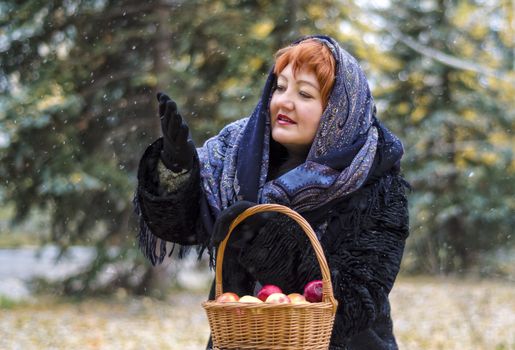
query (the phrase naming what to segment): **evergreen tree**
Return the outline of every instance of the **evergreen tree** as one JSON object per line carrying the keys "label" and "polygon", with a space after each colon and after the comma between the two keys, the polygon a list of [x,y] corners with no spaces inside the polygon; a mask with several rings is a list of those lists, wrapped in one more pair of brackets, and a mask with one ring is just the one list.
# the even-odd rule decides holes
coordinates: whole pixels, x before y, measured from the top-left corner
{"label": "evergreen tree", "polygon": [[514,121],[515,77],[513,64],[513,3],[498,1],[487,4],[461,1],[453,2],[439,1],[393,1],[391,7],[379,13],[378,28],[383,30],[383,42],[395,69],[383,75],[376,96],[384,105],[384,115],[404,137],[406,149],[405,171],[414,188],[411,198],[412,230],[409,248],[414,260],[410,265],[412,270],[438,273],[458,272],[480,267],[488,253],[503,247],[513,249],[512,227],[515,223],[513,213],[515,208],[513,180],[514,171],[512,130]]}
{"label": "evergreen tree", "polygon": [[[197,145],[218,131],[221,125],[250,113],[257,99],[276,49],[299,35],[312,33],[316,30],[312,16],[320,6],[331,10],[331,0],[313,6],[309,1],[291,0],[285,2],[263,1],[208,1],[154,0],[142,2],[134,0],[114,1],[30,1],[0,1],[0,133],[5,141],[0,156],[0,177],[6,200],[15,206],[17,222],[26,219],[33,208],[39,208],[51,216],[48,241],[58,243],[64,250],[72,244],[90,244],[96,247],[98,259],[83,273],[64,282],[63,289],[70,292],[90,292],[98,287],[98,274],[108,266],[121,266],[108,287],[122,286],[142,292],[156,281],[154,272],[135,249],[135,233],[128,224],[132,214],[132,195],[136,183],[135,174],[140,156],[145,148],[160,135],[155,96],[157,91],[165,91],[173,97],[190,125]],[[112,246],[119,247],[113,255]]]}

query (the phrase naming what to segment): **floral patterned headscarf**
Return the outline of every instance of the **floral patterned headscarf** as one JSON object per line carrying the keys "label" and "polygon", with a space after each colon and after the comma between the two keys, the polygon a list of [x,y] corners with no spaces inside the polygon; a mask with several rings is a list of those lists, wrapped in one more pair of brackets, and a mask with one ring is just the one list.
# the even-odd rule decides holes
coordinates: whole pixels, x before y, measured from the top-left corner
{"label": "floral patterned headscarf", "polygon": [[[365,75],[355,58],[342,48],[334,39],[324,36],[310,36],[293,43],[295,45],[306,39],[318,40],[328,47],[336,60],[335,82],[326,107],[322,115],[319,127],[305,162],[274,180],[267,182],[270,146],[270,120],[269,105],[276,79],[272,69],[266,82],[261,98],[251,116],[231,124],[215,137],[207,141],[203,147],[198,149],[201,166],[201,174],[203,189],[210,207],[214,215],[239,200],[246,200],[258,203],[276,203],[285,205],[299,212],[312,210],[339,199],[359,189],[369,177],[372,170],[388,171],[394,168],[398,169],[403,150],[400,140],[381,124],[375,117],[375,107]],[[385,145],[381,149],[382,154],[377,154],[380,134]]]}

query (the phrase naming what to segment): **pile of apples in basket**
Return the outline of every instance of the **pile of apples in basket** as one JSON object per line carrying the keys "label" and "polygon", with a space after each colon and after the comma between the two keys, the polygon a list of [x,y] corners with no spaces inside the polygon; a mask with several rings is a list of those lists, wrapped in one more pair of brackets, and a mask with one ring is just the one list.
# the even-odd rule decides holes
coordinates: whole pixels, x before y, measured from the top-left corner
{"label": "pile of apples in basket", "polygon": [[263,303],[285,304],[289,303],[296,304],[301,304],[318,302],[322,301],[322,280],[315,280],[306,284],[303,294],[298,293],[284,294],[282,290],[277,286],[271,284],[265,285],[260,289],[256,296],[246,295],[240,297],[236,294],[232,292],[226,292],[220,295],[215,301],[224,303],[227,302],[254,303]]}

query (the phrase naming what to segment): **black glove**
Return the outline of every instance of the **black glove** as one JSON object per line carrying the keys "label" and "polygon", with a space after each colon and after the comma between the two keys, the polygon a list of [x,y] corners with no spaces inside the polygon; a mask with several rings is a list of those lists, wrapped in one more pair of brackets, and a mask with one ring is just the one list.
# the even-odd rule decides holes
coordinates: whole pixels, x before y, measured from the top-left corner
{"label": "black glove", "polygon": [[[240,250],[245,248],[250,244],[257,234],[262,231],[266,223],[277,213],[271,212],[261,212],[248,217],[237,226],[232,233],[227,246],[231,248],[235,248]],[[218,246],[227,235],[229,227],[237,216],[247,209],[256,205],[256,203],[245,201],[239,201],[221,212],[214,225],[211,243],[212,246]]]}
{"label": "black glove", "polygon": [[194,157],[196,151],[193,143],[189,138],[189,129],[178,111],[176,103],[172,100],[166,94],[158,93],[157,98],[159,102],[159,114],[161,121],[161,125],[163,137],[163,148],[161,152],[161,159],[165,166],[174,172],[180,172],[183,170],[191,170],[193,165]]}

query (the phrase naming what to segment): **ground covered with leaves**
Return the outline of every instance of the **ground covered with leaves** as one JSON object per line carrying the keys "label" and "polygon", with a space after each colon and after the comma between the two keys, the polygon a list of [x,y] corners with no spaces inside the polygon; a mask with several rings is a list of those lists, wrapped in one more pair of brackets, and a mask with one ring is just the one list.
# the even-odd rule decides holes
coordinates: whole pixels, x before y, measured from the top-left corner
{"label": "ground covered with leaves", "polygon": [[[195,350],[204,348],[209,331],[205,314],[200,304],[205,298],[205,291],[185,291],[173,293],[166,302],[147,298],[132,298],[121,292],[111,299],[92,299],[77,301],[65,301],[47,297],[38,298],[37,302],[18,304],[3,303],[0,313],[0,349],[10,350],[19,349],[154,349]],[[506,282],[439,279],[401,278],[396,285],[391,296],[396,335],[401,349],[448,350],[515,349],[515,334],[512,329],[515,324],[515,285]]]}

